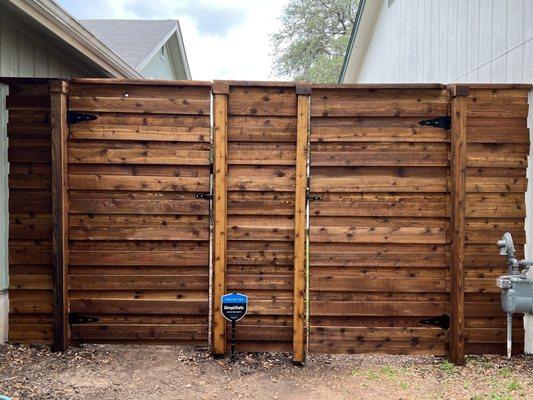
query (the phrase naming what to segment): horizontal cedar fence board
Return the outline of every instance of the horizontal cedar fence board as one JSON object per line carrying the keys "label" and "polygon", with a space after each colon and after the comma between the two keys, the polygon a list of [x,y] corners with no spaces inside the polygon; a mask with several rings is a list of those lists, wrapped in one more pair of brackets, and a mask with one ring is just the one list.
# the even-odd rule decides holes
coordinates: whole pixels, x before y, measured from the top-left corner
{"label": "horizontal cedar fence board", "polygon": [[311,155],[310,192],[320,198],[310,202],[310,319],[309,344],[311,352],[419,354],[445,354],[448,333],[439,328],[418,324],[420,319],[442,315],[447,309],[450,234],[449,230],[448,175],[449,156],[447,132],[443,129],[421,126],[420,121],[448,114],[447,93],[440,87],[405,88],[401,87],[356,87],[322,86],[313,87],[311,101]]}
{"label": "horizontal cedar fence board", "polygon": [[[69,125],[67,153],[69,289],[70,311],[100,319],[95,323],[71,325],[72,343],[182,343],[205,345],[208,339],[210,230],[210,202],[196,195],[210,193],[212,150],[211,95],[227,93],[227,291],[240,291],[250,296],[249,313],[238,325],[240,351],[289,351],[293,350],[295,203],[298,93],[302,94],[302,83],[225,81],[217,82],[102,79],[74,79],[70,81],[69,110],[94,115],[96,119]],[[419,121],[451,115],[452,96],[465,94],[463,87],[432,84],[312,85],[310,99],[310,195],[319,197],[309,201],[309,352],[448,355],[451,335],[438,327],[420,324],[420,320],[450,312],[451,264],[452,131],[423,125]],[[464,97],[466,105],[464,293],[464,346],[466,354],[505,353],[505,322],[495,278],[506,272],[505,260],[498,254],[495,243],[506,230],[512,233],[519,257],[523,257],[527,158],[529,154],[528,95],[531,85],[496,85],[472,84]],[[51,343],[53,338],[53,280],[50,97],[47,80],[9,80],[9,187],[10,341]],[[515,315],[513,335],[517,352],[524,340],[522,318]]]}
{"label": "horizontal cedar fence board", "polygon": [[[239,348],[255,351],[271,348],[281,350],[292,349],[294,213],[296,161],[297,97],[294,85],[276,86],[269,84],[248,85],[230,81],[228,100],[228,136],[227,271],[227,290],[241,292],[249,295],[249,312],[245,319],[261,317],[260,322],[241,337],[241,328],[238,329]],[[287,318],[287,325],[281,326],[279,318]]]}
{"label": "horizontal cedar fence board", "polygon": [[[517,251],[517,257],[524,258],[523,247],[525,240],[524,224],[527,157],[529,153],[529,135],[527,127],[527,89],[511,87],[498,88],[474,85],[467,99],[467,135],[466,158],[467,162],[465,208],[466,212],[465,287],[465,353],[504,353],[506,348],[506,322],[501,310],[499,295],[500,291],[495,285],[495,278],[507,272],[506,261],[495,250],[495,244],[505,231],[511,232]],[[523,338],[522,318],[518,318],[514,324],[515,348],[519,348]],[[468,328],[470,321],[475,321],[475,328]]]}
{"label": "horizontal cedar fence board", "polygon": [[9,340],[13,342],[38,343],[52,343],[53,286],[52,279],[52,210],[51,187],[51,139],[49,86],[47,82],[10,82],[7,106],[9,113],[7,130],[9,143],[8,160],[10,164],[9,185],[9,263],[10,285],[9,289],[10,309]]}
{"label": "horizontal cedar fence board", "polygon": [[[84,81],[72,82],[69,100],[70,110],[94,115],[97,119],[70,125],[68,146],[69,230],[69,295],[71,312],[98,317],[96,324],[72,325],[72,340],[76,342],[167,342],[203,344],[207,343],[209,272],[209,201],[196,198],[196,194],[210,192],[210,85],[161,83],[141,84],[130,82]],[[117,314],[126,315],[130,324],[112,317]],[[167,315],[171,321],[153,319],[159,315]]]}

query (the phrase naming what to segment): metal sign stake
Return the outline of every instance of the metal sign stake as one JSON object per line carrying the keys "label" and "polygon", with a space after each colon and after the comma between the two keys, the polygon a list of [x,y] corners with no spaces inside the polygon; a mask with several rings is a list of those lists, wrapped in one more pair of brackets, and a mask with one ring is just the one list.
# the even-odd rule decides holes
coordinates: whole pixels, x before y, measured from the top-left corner
{"label": "metal sign stake", "polygon": [[230,358],[233,363],[236,359],[236,321],[231,321],[231,337],[230,341],[231,347],[231,354]]}

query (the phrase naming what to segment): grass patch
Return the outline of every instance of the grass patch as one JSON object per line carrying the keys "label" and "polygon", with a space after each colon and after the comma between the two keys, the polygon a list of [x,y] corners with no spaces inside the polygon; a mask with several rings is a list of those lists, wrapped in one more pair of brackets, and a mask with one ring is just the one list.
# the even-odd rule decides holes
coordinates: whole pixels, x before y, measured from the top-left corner
{"label": "grass patch", "polygon": [[392,378],[396,376],[397,373],[396,372],[392,367],[388,366],[382,366],[380,370],[381,374],[388,377],[388,378]]}
{"label": "grass patch", "polygon": [[499,376],[504,377],[502,378],[507,378],[511,376],[512,372],[510,368],[508,367],[501,367],[498,372]]}
{"label": "grass patch", "polygon": [[468,364],[470,364],[478,366],[485,369],[489,369],[493,367],[493,365],[491,361],[482,356],[471,356],[466,359]]}
{"label": "grass patch", "polygon": [[509,391],[513,391],[518,390],[522,388],[518,381],[516,379],[512,379],[507,385],[507,387]]}
{"label": "grass patch", "polygon": [[377,380],[379,378],[379,374],[375,371],[368,371],[367,375],[367,379],[372,380]]}
{"label": "grass patch", "polygon": [[445,372],[450,373],[454,372],[456,367],[455,366],[455,365],[447,360],[443,360],[440,365],[440,369]]}
{"label": "grass patch", "polygon": [[488,399],[493,400],[513,400],[513,398],[511,395],[505,394],[491,393],[488,398]]}

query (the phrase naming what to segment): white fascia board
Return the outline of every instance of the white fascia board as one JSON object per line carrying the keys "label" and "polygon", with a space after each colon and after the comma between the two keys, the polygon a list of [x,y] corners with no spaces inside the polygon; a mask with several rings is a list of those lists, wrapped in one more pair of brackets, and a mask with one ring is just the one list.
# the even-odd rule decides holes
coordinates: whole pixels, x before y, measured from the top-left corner
{"label": "white fascia board", "polygon": [[181,59],[182,61],[186,76],[186,79],[191,80],[192,76],[190,70],[187,56],[184,42],[179,22],[178,20],[177,26],[177,30],[176,34],[178,42]]}
{"label": "white fascia board", "polygon": [[145,58],[137,67],[140,71],[144,69],[146,66],[160,50],[174,33],[177,29],[177,24],[176,24],[168,31],[162,39],[152,50]]}
{"label": "white fascia board", "polygon": [[353,41],[351,44],[351,48],[347,50],[349,53],[349,58],[342,79],[342,83],[357,83],[358,76],[360,72],[372,35],[382,4],[382,0],[367,0],[363,3],[362,1],[363,8],[360,22]]}
{"label": "white fascia board", "polygon": [[114,77],[123,78],[143,78],[142,74],[130,65],[109,48],[88,30],[76,19],[67,12],[53,0],[5,0],[12,6],[24,13],[59,37],[66,43],[80,52]]}

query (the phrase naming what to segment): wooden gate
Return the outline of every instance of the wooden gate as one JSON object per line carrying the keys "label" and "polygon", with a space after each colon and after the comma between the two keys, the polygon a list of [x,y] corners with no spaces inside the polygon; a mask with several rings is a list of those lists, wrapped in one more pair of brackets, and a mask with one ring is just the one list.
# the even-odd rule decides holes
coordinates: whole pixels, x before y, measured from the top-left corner
{"label": "wooden gate", "polygon": [[205,344],[207,340],[208,320],[209,253],[210,135],[210,83],[165,83],[80,80],[72,82],[69,89],[69,109],[70,129],[67,146],[68,166],[68,276],[71,335],[73,341],[167,341]]}
{"label": "wooden gate", "polygon": [[312,200],[310,206],[310,350],[318,352],[368,352],[445,354],[446,331],[436,326],[419,324],[421,320],[446,314],[447,287],[450,247],[448,182],[449,178],[447,134],[443,127],[422,126],[419,121],[449,116],[446,88],[439,85],[419,85],[408,90],[401,86],[375,87],[320,86],[313,89],[311,108],[311,160],[310,187]]}
{"label": "wooden gate", "polygon": [[[66,82],[10,83],[13,90],[7,101],[11,113],[8,129],[10,144],[10,254],[11,340],[53,342],[55,349],[65,349],[69,342],[120,342],[141,341],[207,344],[210,322],[214,354],[226,352],[227,326],[220,312],[220,296],[228,291],[240,291],[250,296],[250,314],[238,324],[239,349],[253,351],[292,350],[296,361],[303,361],[307,343],[311,352],[447,354],[458,364],[466,354],[503,352],[505,348],[505,323],[494,278],[507,270],[494,244],[504,231],[512,232],[520,257],[523,253],[527,156],[529,152],[527,85],[316,85],[275,82],[172,82],[83,79]],[[518,317],[514,339],[520,343],[524,337]],[[213,212],[213,239],[210,253],[210,208]],[[214,181],[214,198],[210,203],[211,177]],[[212,285],[209,289],[210,256],[212,260]],[[208,321],[210,296],[212,320]]]}
{"label": "wooden gate", "polygon": [[[297,129],[298,95],[301,91],[295,84],[230,82],[219,82],[214,85],[214,130],[217,155],[215,162],[215,210],[214,340],[215,353],[221,354],[225,352],[227,338],[225,321],[220,314],[220,295],[226,291],[238,291],[248,294],[250,301],[249,316],[239,323],[239,348],[257,351],[290,351],[293,346],[294,283],[293,279],[296,251],[300,257],[298,264],[303,280],[305,231],[298,232],[299,247],[295,249],[295,213],[304,218],[305,169],[297,171]],[[299,295],[300,316],[295,323],[300,327],[301,352],[303,357],[303,322],[304,317],[303,298]],[[295,187],[303,179],[304,184],[301,188],[300,209],[296,210]],[[300,132],[302,138],[307,138],[307,132]]]}

